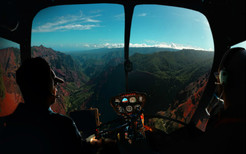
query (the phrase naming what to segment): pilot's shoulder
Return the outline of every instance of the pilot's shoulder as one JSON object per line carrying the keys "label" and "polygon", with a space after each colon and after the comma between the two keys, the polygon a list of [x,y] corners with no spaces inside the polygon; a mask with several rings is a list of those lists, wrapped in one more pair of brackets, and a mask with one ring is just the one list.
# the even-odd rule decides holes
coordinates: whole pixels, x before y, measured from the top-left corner
{"label": "pilot's shoulder", "polygon": [[65,125],[66,124],[74,125],[74,121],[69,117],[65,115],[60,114],[55,112],[51,112],[50,114],[52,121],[54,121],[56,123],[61,123]]}

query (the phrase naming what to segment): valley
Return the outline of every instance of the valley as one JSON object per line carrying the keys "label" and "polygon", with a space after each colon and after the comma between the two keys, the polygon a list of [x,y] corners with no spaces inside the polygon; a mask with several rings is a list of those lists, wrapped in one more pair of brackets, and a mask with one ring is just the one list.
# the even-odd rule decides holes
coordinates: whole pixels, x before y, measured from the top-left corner
{"label": "valley", "polygon": [[[206,80],[212,64],[213,56],[213,52],[193,50],[177,50],[166,48],[130,48],[130,59],[133,64],[133,71],[129,73],[129,90],[144,92],[148,94],[148,100],[144,110],[145,114],[160,114],[178,119],[182,121],[188,122],[199,102],[199,99],[206,84]],[[124,55],[123,48],[100,49],[84,52],[64,53],[42,46],[32,46],[32,57],[40,56],[47,60],[57,75],[65,80],[65,83],[58,86],[58,93],[61,97],[57,101],[52,107],[53,110],[59,113],[68,115],[72,111],[90,108],[98,108],[101,115],[99,120],[106,122],[113,119],[118,116],[114,112],[109,103],[110,98],[120,93],[125,92],[125,77],[123,59]],[[10,114],[21,100],[17,85],[14,83],[15,71],[18,67],[20,63],[19,53],[19,49],[15,48],[8,48],[0,50],[0,64],[1,68],[0,89],[0,116]],[[9,94],[19,95],[11,104],[15,105],[7,112],[3,111],[10,103],[6,101],[6,96],[11,96]],[[6,85],[11,81],[11,86]]]}

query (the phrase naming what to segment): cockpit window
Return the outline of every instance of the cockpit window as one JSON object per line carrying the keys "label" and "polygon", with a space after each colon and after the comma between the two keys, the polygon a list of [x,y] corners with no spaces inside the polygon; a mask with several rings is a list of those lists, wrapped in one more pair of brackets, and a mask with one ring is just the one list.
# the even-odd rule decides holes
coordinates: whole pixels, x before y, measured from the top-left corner
{"label": "cockpit window", "polygon": [[124,11],[123,6],[114,4],[90,4],[86,5],[69,5],[50,7],[40,11],[36,16],[33,21],[32,30],[32,46],[37,46],[42,45],[46,47],[49,47],[55,50],[63,52],[80,51],[85,51],[93,49],[104,48],[114,48],[123,47],[124,33]]}
{"label": "cockpit window", "polygon": [[124,8],[122,5],[112,4],[83,4],[81,5],[66,5],[50,7],[40,11],[33,20],[32,31],[32,57],[40,56],[46,59],[54,70],[57,75],[65,80],[64,84],[58,85],[58,93],[60,96],[52,107],[53,110],[60,113],[68,115],[72,112],[83,109],[98,108],[101,115],[100,120],[104,122],[114,119],[116,114],[109,103],[111,97],[124,91],[124,68],[122,64],[124,52],[124,23],[125,25]]}
{"label": "cockpit window", "polygon": [[[213,58],[213,42],[211,33],[208,22],[202,14],[186,9],[167,6],[151,5],[140,5],[135,7],[131,30],[129,58],[133,65],[133,71],[129,73],[128,85],[130,94],[126,96],[122,94],[122,99],[117,98],[110,104],[111,98],[125,92],[126,87],[124,64],[124,42],[125,14],[123,5],[113,4],[84,4],[82,5],[67,5],[51,7],[45,9],[39,12],[33,20],[32,31],[32,57],[40,56],[46,59],[54,70],[57,75],[65,80],[64,84],[58,85],[58,94],[60,96],[52,107],[53,111],[68,115],[73,112],[83,109],[98,108],[100,115],[100,121],[103,123],[114,119],[118,116],[114,110],[119,110],[118,114],[129,115],[143,109],[146,120],[144,121],[146,125],[162,130],[168,133],[174,131],[182,125],[189,122],[196,109],[207,81]],[[145,107],[144,108],[140,96],[134,96],[139,92],[144,96]],[[123,108],[118,107],[117,104],[121,104]],[[111,108],[113,103],[115,108]],[[174,122],[169,120],[174,118]]]}
{"label": "cockpit window", "polygon": [[133,64],[133,70],[129,75],[129,86],[131,91],[137,91],[146,92],[149,96],[149,97],[144,109],[146,118],[152,117],[146,120],[146,124],[169,133],[181,127],[183,125],[168,118],[170,118],[185,123],[189,123],[198,105],[204,89],[206,85],[210,69],[211,69],[214,55],[213,51],[214,49],[212,36],[207,19],[201,13],[187,9],[168,6],[154,5],[140,5],[135,7],[132,24],[130,44],[130,58]]}
{"label": "cockpit window", "polygon": [[150,47],[176,49],[176,50],[189,49],[209,51],[213,51],[214,50],[212,34],[210,28],[209,24],[205,16],[198,12],[188,9],[168,6],[158,5],[137,5],[134,10],[131,33],[131,47]]}
{"label": "cockpit window", "polygon": [[233,47],[242,47],[246,49],[246,41],[243,41],[239,43],[232,46]]}
{"label": "cockpit window", "polygon": [[21,62],[20,53],[20,48],[19,44],[16,43],[6,39],[4,39],[0,37],[0,117],[6,116],[12,114],[15,110],[18,104],[23,101],[21,93],[15,79],[15,73]]}

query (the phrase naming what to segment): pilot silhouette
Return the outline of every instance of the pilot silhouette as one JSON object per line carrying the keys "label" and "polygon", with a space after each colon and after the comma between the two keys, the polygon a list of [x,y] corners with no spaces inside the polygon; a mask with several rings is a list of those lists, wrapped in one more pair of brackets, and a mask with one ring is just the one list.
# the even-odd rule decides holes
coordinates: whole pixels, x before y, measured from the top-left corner
{"label": "pilot silhouette", "polygon": [[218,92],[220,97],[219,100],[223,100],[224,104],[224,109],[211,119],[208,124],[207,129],[204,140],[207,151],[205,150],[202,152],[207,153],[245,153],[245,106],[246,82],[245,84],[246,76],[246,65],[245,67],[246,59],[246,52],[244,48],[232,48],[225,53],[223,57],[219,66],[217,80],[216,84],[218,85]]}
{"label": "pilot silhouette", "polygon": [[71,153],[81,153],[81,137],[73,121],[68,117],[53,112],[49,107],[56,101],[56,84],[65,82],[62,79],[57,77],[46,61],[42,58],[38,57],[39,58],[32,58],[25,61],[16,72],[16,80],[22,93],[24,99],[24,103],[20,103],[14,113],[6,117],[5,120],[3,131],[0,141],[0,153]]}

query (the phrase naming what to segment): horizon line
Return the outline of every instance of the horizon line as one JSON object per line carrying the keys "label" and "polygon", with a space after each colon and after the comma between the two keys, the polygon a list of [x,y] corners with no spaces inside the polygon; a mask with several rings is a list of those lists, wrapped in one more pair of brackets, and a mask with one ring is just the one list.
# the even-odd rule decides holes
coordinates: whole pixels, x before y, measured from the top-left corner
{"label": "horizon line", "polygon": [[[83,52],[95,50],[106,49],[124,49],[124,47],[105,47],[91,48],[87,49],[89,48],[84,48],[72,50],[63,50],[63,51],[55,49],[54,47],[49,47],[42,44],[38,45],[34,45],[30,47],[32,48],[33,47],[43,47],[52,49],[52,50],[64,53],[75,52]],[[178,50],[176,51],[183,50],[190,50],[201,51],[214,52],[214,50],[197,49],[193,48],[185,48],[179,49],[170,47],[166,47],[152,46],[140,46],[138,47],[134,46],[130,46],[129,49],[132,48],[154,48],[167,49]],[[15,48],[19,49],[20,51],[20,46],[8,46],[10,47],[6,47],[0,48],[0,49]]]}

